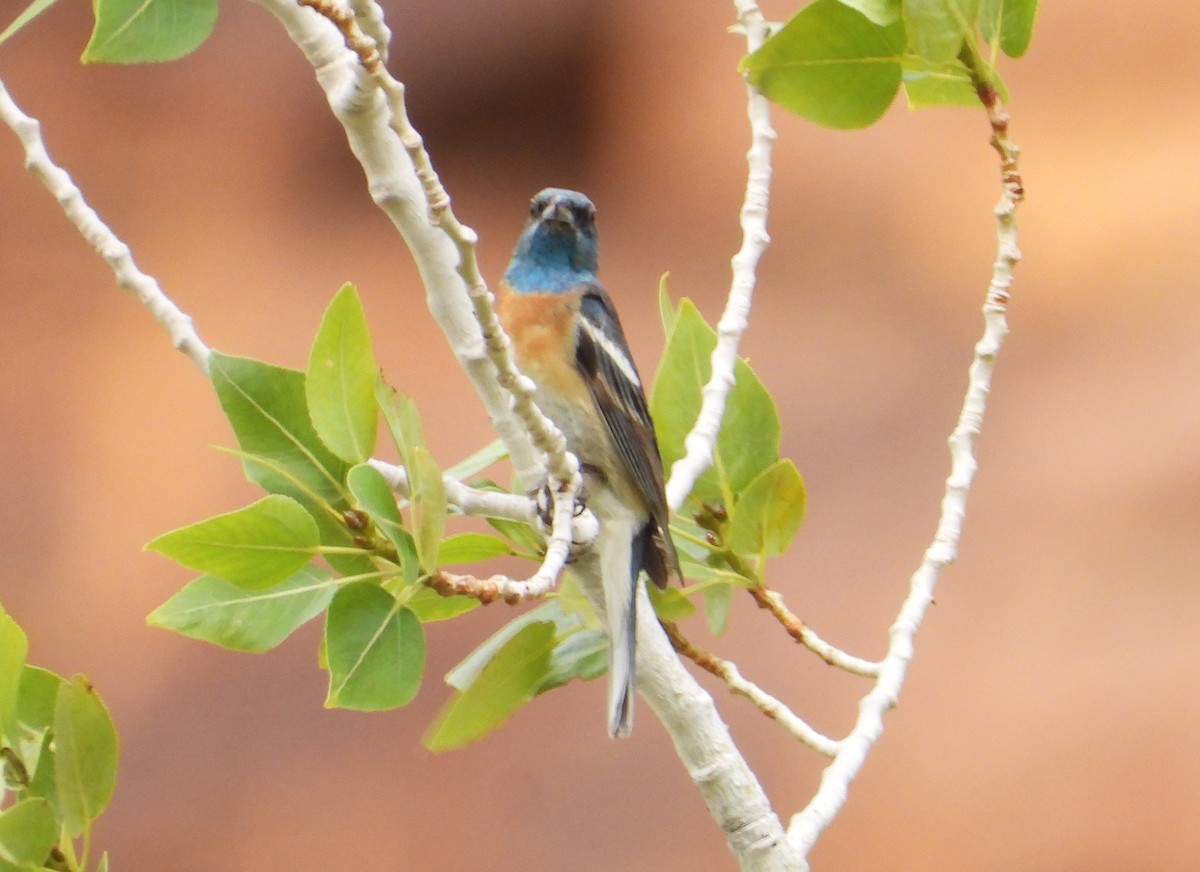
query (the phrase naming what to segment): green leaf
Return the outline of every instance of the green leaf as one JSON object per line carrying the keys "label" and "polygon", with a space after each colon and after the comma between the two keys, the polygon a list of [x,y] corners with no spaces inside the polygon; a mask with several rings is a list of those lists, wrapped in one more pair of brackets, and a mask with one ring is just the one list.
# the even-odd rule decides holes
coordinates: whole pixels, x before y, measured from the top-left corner
{"label": "green leaf", "polygon": [[36,17],[54,4],[58,0],[34,0],[0,35],[0,44],[2,44],[24,27]]}
{"label": "green leaf", "polygon": [[945,62],[933,63],[915,55],[904,58],[903,83],[909,108],[918,109],[940,106],[960,106],[978,109],[980,101],[971,80],[970,73],[964,64],[956,59]]}
{"label": "green leaf", "polygon": [[300,570],[316,555],[319,544],[319,534],[316,524],[302,505],[287,496],[271,495],[243,509],[217,516],[159,536],[147,544],[146,548],[160,553],[187,567],[217,576],[248,590],[263,590],[277,584]]}
{"label": "green leaf", "polygon": [[710,533],[709,529],[700,525],[696,518],[696,512],[677,513],[671,520],[671,526],[678,551],[681,557],[688,556],[702,560],[712,553],[711,549],[699,543],[708,540]]}
{"label": "green leaf", "polygon": [[752,85],[771,100],[794,113],[822,125],[842,129],[865,127],[879,120],[892,102],[901,81],[900,59],[905,49],[904,25],[900,22],[881,27],[860,12],[834,0],[818,0],[802,9],[755,52],[742,60],[740,67]]}
{"label": "green leaf", "polygon": [[29,774],[29,780],[26,790],[26,796],[43,798],[57,808],[58,798],[55,770],[54,735],[51,729],[47,728],[33,752],[25,760],[26,769]]}
{"label": "green leaf", "polygon": [[[693,501],[724,503],[764,469],[776,461],[779,455],[780,425],[777,409],[768,392],[746,362],[740,359],[734,367],[735,385],[727,397],[726,411],[718,438],[713,466],[700,477],[691,495]],[[717,342],[716,333],[704,320],[691,301],[685,299],[679,306],[678,318],[656,375],[650,404],[665,468],[684,455],[684,440],[698,417],[702,400],[701,390],[711,375],[710,357]]]}
{"label": "green leaf", "polygon": [[52,737],[51,731],[58,692],[63,680],[53,672],[26,664],[21,673],[18,705],[16,712],[16,732],[15,749],[30,779],[28,790],[29,796],[39,796],[55,802],[54,763],[51,747]]}
{"label": "green leaf", "polygon": [[901,18],[901,0],[839,0],[842,4],[860,12],[874,23],[883,26],[892,24]]}
{"label": "green leaf", "polygon": [[[295,486],[296,499],[309,511],[319,530],[321,544],[340,549],[350,547],[359,548],[361,544],[352,528],[346,509],[350,505],[348,501],[339,499],[337,510],[275,461],[231,448],[220,448],[221,451],[239,456],[248,468],[252,467],[290,481]],[[372,572],[375,568],[364,550],[361,555],[336,551],[330,551],[324,554],[325,559],[344,575],[354,575]]]}
{"label": "green leaf", "polygon": [[573,679],[591,680],[605,674],[609,667],[609,649],[607,633],[600,629],[592,630],[580,629],[559,640],[552,651],[547,673],[535,692],[539,695],[566,684]]}
{"label": "green leaf", "polygon": [[501,439],[496,439],[486,445],[482,448],[445,470],[445,474],[452,478],[465,481],[485,470],[508,456],[508,450]]}
{"label": "green leaf", "polygon": [[424,444],[424,438],[418,410],[410,398],[394,390],[380,378],[376,386],[376,398],[388,428],[396,444],[408,474],[413,536],[422,569],[429,574],[437,569],[438,547],[444,531],[447,506],[443,476]]}
{"label": "green leaf", "polygon": [[57,840],[58,826],[54,811],[49,802],[40,798],[30,798],[17,803],[0,813],[0,872],[29,872],[42,868]]}
{"label": "green leaf", "polygon": [[256,653],[267,651],[282,643],[290,634],[324,610],[334,595],[335,586],[326,570],[309,565],[274,587],[251,592],[212,575],[204,575],[190,582],[148,617],[148,624],[234,650]]}
{"label": "green leaf", "polygon": [[[958,59],[942,64],[932,64],[914,55],[906,58],[904,64],[904,87],[909,107],[914,110],[946,106],[980,109],[981,103],[966,66]],[[1008,90],[994,67],[988,71],[988,81],[995,86],[1004,100],[1008,100]]]}
{"label": "green leaf", "polygon": [[93,0],[96,20],[91,38],[82,55],[82,62],[131,63],[167,61],[179,58],[195,50],[208,38],[214,26],[217,14],[217,0]]}
{"label": "green leaf", "polygon": [[406,467],[412,464],[412,456],[415,449],[425,445],[423,431],[417,407],[410,397],[393,389],[380,377],[376,383],[376,401],[403,462]]}
{"label": "green leaf", "polygon": [[378,586],[367,581],[347,584],[335,595],[328,609],[325,638],[330,680],[326,706],[366,711],[379,711],[404,706],[413,700],[419,688],[425,661],[424,637],[420,622],[410,609],[400,606],[395,598]]}
{"label": "green leaf", "polygon": [[15,727],[15,713],[17,708],[20,682],[28,651],[28,643],[26,635],[17,623],[0,606],[0,738],[10,742],[14,741]]}
{"label": "green leaf", "polygon": [[1032,31],[1037,9],[1037,0],[980,0],[980,28],[984,38],[990,45],[999,47],[1008,57],[1019,58],[1025,54],[1031,41]]}
{"label": "green leaf", "polygon": [[703,592],[716,585],[740,585],[748,588],[756,586],[761,582],[757,579],[749,578],[721,562],[717,565],[712,565],[706,562],[699,562],[686,558],[682,558],[684,575],[694,583],[683,589],[682,593],[687,597],[691,597],[697,592]]}
{"label": "green leaf", "polygon": [[524,523],[503,518],[486,517],[486,522],[528,555],[539,555],[545,547],[544,542],[540,534],[529,525]]}
{"label": "green leaf", "polygon": [[361,303],[352,284],[346,284],[338,292],[325,313],[310,353],[305,385],[308,408],[314,428],[321,439],[338,457],[349,463],[363,463],[370,457],[375,447],[377,416],[375,393],[378,370],[372,353],[367,326]]}
{"label": "green leaf", "polygon": [[73,836],[80,836],[88,824],[102,813],[110,800],[115,783],[118,749],[117,733],[107,710],[91,685],[83,676],[78,675],[61,685],[55,707],[53,727],[56,753],[55,768],[58,809],[67,832]]}
{"label": "green leaf", "polygon": [[660,318],[662,322],[665,337],[669,339],[674,329],[677,319],[677,313],[671,301],[668,290],[668,281],[669,273],[664,272],[660,279],[658,295],[658,302]]}
{"label": "green leaf", "polygon": [[525,625],[505,643],[464,691],[454,696],[444,708],[423,740],[424,746],[431,751],[440,752],[462,747],[485,736],[503,724],[518,709],[530,700],[546,680],[555,643],[555,624],[550,621],[538,621]]}
{"label": "green leaf", "polygon": [[512,556],[515,552],[505,541],[497,537],[480,533],[464,533],[448,537],[441,542],[437,561],[439,565],[455,565],[476,563],[507,556]]}
{"label": "green leaf", "polygon": [[109,856],[107,852],[103,852],[96,868],[95,872],[109,872]]}
{"label": "green leaf", "polygon": [[423,624],[453,618],[472,610],[481,605],[479,600],[465,596],[443,596],[431,588],[423,586],[405,601],[405,605],[413,612]]}
{"label": "green leaf", "polygon": [[670,621],[678,621],[690,617],[696,613],[696,607],[678,588],[672,587],[661,590],[654,585],[648,585],[647,589],[656,614],[661,620]]}
{"label": "green leaf", "polygon": [[[353,536],[341,519],[349,504],[343,481],[349,466],[326,448],[313,427],[307,407],[304,373],[246,358],[231,357],[214,352],[210,360],[211,377],[221,405],[237,437],[247,477],[266,491],[291,496],[305,506],[316,521],[323,545],[346,547],[354,545]],[[373,567],[366,557],[331,554],[325,558],[342,574],[351,575],[372,571]]]}
{"label": "green leaf", "polygon": [[554,601],[548,601],[508,622],[477,647],[445,676],[446,683],[460,691],[464,691],[474,684],[478,677],[504,646],[521,631],[531,624],[548,621],[561,630],[560,622],[564,622],[564,614]]}
{"label": "green leaf", "polygon": [[736,552],[756,555],[777,556],[785,552],[800,526],[805,512],[806,495],[802,477],[791,460],[782,459],[756,477],[742,492],[731,513],[728,531],[728,545]]}
{"label": "green leaf", "polygon": [[497,655],[515,636],[531,624],[550,621],[554,625],[556,639],[546,677],[537,690],[538,695],[577,677],[588,680],[604,673],[608,667],[607,637],[576,583],[568,577],[560,587],[559,596],[514,619],[494,633],[446,675],[446,682],[460,691],[468,690]]}
{"label": "green leaf", "polygon": [[719,636],[723,634],[728,623],[732,605],[734,586],[729,584],[719,584],[703,588],[706,617],[710,632],[715,636]]}
{"label": "green leaf", "polygon": [[548,604],[549,614],[556,622],[559,628],[559,635],[572,631],[577,625],[589,629],[603,629],[604,625],[574,576],[569,571],[560,582],[557,596]]}
{"label": "green leaf", "polygon": [[347,476],[347,483],[359,508],[365,511],[375,525],[394,545],[405,572],[405,581],[411,583],[417,580],[420,569],[414,539],[405,528],[393,491],[381,473],[370,464],[360,464],[350,470]]}
{"label": "green leaf", "polygon": [[286,494],[304,502],[311,501],[314,493],[333,507],[345,502],[341,483],[349,465],[330,452],[315,431],[308,413],[304,373],[245,358],[231,357],[214,352],[210,360],[211,377],[220,402],[243,451],[276,463],[287,475],[247,458],[245,464],[248,478],[269,492]]}
{"label": "green leaf", "polygon": [[424,446],[418,446],[413,450],[411,465],[409,469],[410,493],[410,509],[417,553],[423,570],[430,575],[437,570],[440,547],[446,524],[447,500],[443,476],[432,456]]}
{"label": "green leaf", "polygon": [[934,63],[946,62],[955,58],[962,48],[964,40],[973,37],[975,24],[979,11],[979,0],[903,0],[903,17],[909,43],[922,58]]}
{"label": "green leaf", "polygon": [[16,715],[19,731],[26,734],[34,734],[44,732],[52,725],[55,706],[59,689],[63,681],[61,677],[46,669],[26,664],[20,675],[19,700]]}

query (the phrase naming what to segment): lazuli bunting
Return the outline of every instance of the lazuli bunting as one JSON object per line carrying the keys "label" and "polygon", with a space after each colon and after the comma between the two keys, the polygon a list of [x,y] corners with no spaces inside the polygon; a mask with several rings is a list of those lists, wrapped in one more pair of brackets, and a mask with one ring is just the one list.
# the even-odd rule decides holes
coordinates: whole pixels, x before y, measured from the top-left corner
{"label": "lazuli bunting", "polygon": [[548,187],[532,199],[530,215],[499,289],[497,310],[502,324],[512,340],[519,368],[537,384],[535,403],[563,432],[569,449],[579,458],[584,479],[583,498],[599,522],[598,550],[610,647],[608,726],[611,736],[627,735],[631,729],[635,686],[636,607],[639,572],[643,569],[660,588],[680,577],[679,560],[670,535],[662,462],[642,384],[611,300],[597,279],[597,241],[594,206],[586,196],[573,191]]}

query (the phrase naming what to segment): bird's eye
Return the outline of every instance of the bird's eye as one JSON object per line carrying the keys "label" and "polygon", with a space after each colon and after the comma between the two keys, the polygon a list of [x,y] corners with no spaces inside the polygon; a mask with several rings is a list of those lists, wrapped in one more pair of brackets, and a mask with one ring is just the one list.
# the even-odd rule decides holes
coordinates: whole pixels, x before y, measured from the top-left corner
{"label": "bird's eye", "polygon": [[536,219],[540,216],[544,208],[542,203],[536,198],[531,201],[530,210],[530,217]]}

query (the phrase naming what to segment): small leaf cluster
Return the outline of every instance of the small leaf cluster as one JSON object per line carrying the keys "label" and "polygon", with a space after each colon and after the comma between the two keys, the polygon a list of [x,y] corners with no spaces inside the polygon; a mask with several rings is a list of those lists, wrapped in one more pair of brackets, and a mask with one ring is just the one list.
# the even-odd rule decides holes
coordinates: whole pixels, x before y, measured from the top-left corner
{"label": "small leaf cluster", "polygon": [[[425,662],[425,624],[462,615],[480,604],[475,598],[440,595],[424,583],[442,566],[467,564],[509,556],[539,559],[545,545],[540,534],[525,524],[498,518],[487,519],[505,538],[474,532],[446,535],[448,508],[443,475],[426,446],[416,405],[379,378],[361,303],[352,285],[340,289],[322,319],[305,372],[214,352],[209,367],[219,402],[232,427],[247,477],[269,494],[251,505],[160,535],[146,546],[202,574],[150,615],[149,623],[235,650],[259,653],[277,646],[301,626],[324,612],[325,626],[319,659],[329,676],[326,706],[379,711],[409,704],[419,689]],[[456,692],[426,737],[425,744],[433,750],[453,749],[488,734],[532,697],[576,678],[591,679],[607,669],[607,640],[581,593],[568,582],[553,600],[517,619],[483,644],[446,678]],[[381,418],[407,472],[409,497],[402,506],[382,474],[369,463]],[[494,443],[446,472],[460,479],[473,475],[506,456]]]}
{"label": "small leaf cluster", "polygon": [[[462,614],[480,603],[465,597],[443,598],[422,583],[442,564],[468,563],[518,553],[519,549],[496,537],[473,532],[446,537],[447,504],[442,472],[425,446],[420,419],[412,401],[385,384],[377,371],[361,302],[349,284],[339,291],[323,316],[305,372],[214,352],[210,362],[211,379],[221,406],[232,427],[246,476],[269,494],[251,505],[163,534],[146,546],[201,574],[150,615],[149,623],[239,651],[264,652],[279,644],[302,625],[324,612],[325,628],[319,659],[329,676],[326,706],[381,711],[408,704],[418,692],[425,664],[424,624]],[[407,470],[410,497],[403,511],[383,474],[367,462],[375,449],[380,417]],[[490,464],[498,455],[490,447],[467,464]]]}
{"label": "small leaf cluster", "polygon": [[950,105],[979,106],[981,86],[1005,92],[995,67],[999,52],[1014,58],[1024,55],[1030,42],[1038,0],[814,0],[788,21],[757,50],[742,60],[740,68],[754,88],[791,112],[822,125],[844,129],[866,127],[883,116],[902,85],[910,108]]}
{"label": "small leaf cluster", "polygon": [[[364,710],[390,709],[410,703],[419,689],[425,662],[425,624],[458,616],[480,604],[465,596],[442,597],[425,583],[442,567],[514,556],[538,560],[545,547],[541,534],[527,525],[498,517],[486,519],[502,536],[468,533],[447,536],[448,508],[443,475],[425,444],[420,419],[412,401],[386,384],[378,375],[360,299],[351,285],[340,289],[323,317],[304,372],[214,352],[209,365],[218,400],[233,429],[244,470],[268,495],[249,506],[160,535],[146,546],[201,574],[150,615],[149,623],[232,649],[258,653],[274,648],[305,623],[325,613],[319,661],[328,672],[327,706]],[[689,587],[649,593],[660,618],[676,621],[694,614],[693,596],[702,596],[713,632],[724,629],[735,588],[762,584],[766,558],[785,551],[804,517],[804,484],[791,461],[779,457],[780,421],[773,400],[745,361],[739,359],[711,469],[700,478],[684,512],[672,524]],[[579,587],[568,577],[549,601],[508,623],[446,676],[454,692],[424,739],[433,751],[459,747],[489,734],[534,697],[577,678],[589,681],[608,668],[607,636]],[[717,336],[689,300],[672,309],[664,283],[659,296],[668,340],[650,403],[667,465],[684,454],[683,440],[698,416]],[[387,480],[370,462],[381,418],[407,472],[409,499],[400,505]],[[503,449],[491,444],[448,471],[454,477],[472,476],[503,457]]]}
{"label": "small leaf cluster", "polygon": [[[691,581],[684,595],[703,594],[708,623],[714,635],[724,631],[734,591],[740,587],[758,587],[764,582],[766,558],[785,553],[799,529],[807,506],[803,480],[792,460],[780,457],[781,424],[774,400],[746,360],[739,358],[734,367],[735,382],[728,395],[711,467],[698,479],[682,510],[672,523],[685,577]],[[711,355],[717,344],[717,334],[688,299],[672,308],[664,284],[660,288],[660,310],[668,342],[655,379],[650,406],[664,463],[668,467],[686,454],[685,440],[701,412],[704,388],[711,376]]]}
{"label": "small leaf cluster", "polygon": [[[92,824],[108,805],[114,789],[118,754],[118,736],[108,711],[90,683],[81,674],[68,679],[27,663],[28,639],[14,620],[0,607],[0,809],[0,872],[50,869],[83,872],[88,869]],[[106,854],[91,868],[103,872],[109,867]]]}

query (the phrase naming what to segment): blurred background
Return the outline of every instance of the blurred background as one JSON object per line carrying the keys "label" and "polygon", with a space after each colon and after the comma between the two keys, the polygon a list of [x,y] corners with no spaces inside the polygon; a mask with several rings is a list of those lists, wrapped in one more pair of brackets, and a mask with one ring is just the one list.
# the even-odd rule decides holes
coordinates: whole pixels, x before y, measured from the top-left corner
{"label": "blurred background", "polygon": [[[1200,412],[1196,228],[1200,219],[1198,6],[1171,0],[1153,6],[1064,0],[1044,4],[1028,58],[1003,64],[1029,197],[1019,217],[1023,252],[958,563],[944,575],[898,707],[842,812],[812,855],[816,869],[995,870],[1193,870],[1200,867]],[[236,461],[209,448],[233,442],[208,385],[70,227],[0,130],[0,599],[31,636],[31,660],[63,673],[86,672],[109,703],[124,740],[117,794],[95,837],[126,872],[259,869],[728,870],[734,863],[660,727],[644,706],[629,742],[604,736],[602,682],[571,685],[531,704],[488,742],[435,758],[418,741],[449,694],[439,677],[513,612],[499,605],[429,629],[429,678],[412,707],[376,715],[324,710],[316,623],[269,655],[238,655],[147,627],[143,618],[191,576],[141,547],[156,534],[255,499]],[[744,350],[781,405],[785,451],[806,475],[811,508],[792,552],[771,567],[771,580],[798,613],[834,644],[875,659],[933,529],[949,459],[944,443],[958,412],[992,260],[998,173],[982,111],[910,112],[900,105],[867,132],[827,132],[778,111],[771,235]],[[484,415],[432,322],[402,242],[374,205],[307,65],[274,19],[252,3],[225,2],[213,39],[189,59],[162,66],[84,68],[77,62],[91,27],[87,3],[60,3],[0,51],[0,73],[20,106],[42,120],[49,149],[214,348],[302,367],[321,312],[342,282],[358,284],[387,377],[417,398],[435,455],[448,465],[492,438]],[[383,3],[396,36],[391,63],[462,218],[482,233],[481,260],[493,281],[503,269],[533,193],[549,184],[583,189],[599,206],[602,268],[643,371],[652,371],[663,344],[654,295],[661,273],[715,321],[729,282],[748,142],[732,4],[552,1]],[[697,619],[690,629],[832,736],[847,731],[866,685],[793,648],[747,599],[717,642]],[[784,819],[810,799],[825,761],[789,740],[743,701],[706,681]],[[795,7],[771,2],[768,17],[785,19]],[[26,4],[5,3],[4,24]]]}

